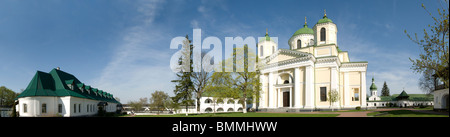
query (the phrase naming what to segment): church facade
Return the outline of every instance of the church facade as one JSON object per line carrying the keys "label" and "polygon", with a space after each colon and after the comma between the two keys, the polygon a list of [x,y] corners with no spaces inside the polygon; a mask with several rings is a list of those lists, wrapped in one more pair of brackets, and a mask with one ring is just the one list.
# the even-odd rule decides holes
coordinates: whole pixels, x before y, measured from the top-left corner
{"label": "church facade", "polygon": [[[269,36],[266,31],[265,39],[258,42],[258,56],[260,60],[257,66],[261,73],[260,78],[262,89],[259,104],[259,108],[266,111],[275,110],[287,110],[295,112],[304,110],[335,109],[354,109],[357,107],[366,108],[366,73],[368,61],[350,61],[347,51],[341,50],[337,40],[337,35],[338,29],[335,23],[325,15],[311,28],[308,27],[306,20],[304,26],[296,31],[288,41],[289,49],[278,49],[278,45]],[[331,91],[337,91],[339,99],[336,102],[330,103],[329,99]]]}

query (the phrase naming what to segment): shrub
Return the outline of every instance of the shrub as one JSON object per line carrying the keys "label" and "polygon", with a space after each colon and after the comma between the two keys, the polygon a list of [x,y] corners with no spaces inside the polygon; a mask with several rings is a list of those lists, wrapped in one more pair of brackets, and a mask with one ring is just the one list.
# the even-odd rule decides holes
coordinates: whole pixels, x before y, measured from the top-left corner
{"label": "shrub", "polygon": [[419,108],[426,108],[426,106],[422,104],[420,104]]}
{"label": "shrub", "polygon": [[362,107],[358,106],[354,109],[359,110],[361,110],[361,108]]}

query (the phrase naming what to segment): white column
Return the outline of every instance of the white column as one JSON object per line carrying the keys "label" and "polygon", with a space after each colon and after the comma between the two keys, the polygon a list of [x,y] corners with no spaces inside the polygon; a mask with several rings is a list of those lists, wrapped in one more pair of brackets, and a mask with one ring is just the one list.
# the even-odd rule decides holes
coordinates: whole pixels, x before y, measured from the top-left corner
{"label": "white column", "polygon": [[[338,86],[338,76],[337,69],[336,67],[332,67],[331,70],[331,90],[329,91],[335,90],[339,93],[340,92]],[[339,101],[338,99],[338,101],[333,103],[333,107],[338,107]]]}
{"label": "white column", "polygon": [[292,87],[290,87],[289,94],[290,99],[289,102],[289,107],[292,108],[292,103],[293,99],[292,92]]}
{"label": "white column", "polygon": [[300,107],[300,100],[301,102],[300,93],[300,71],[298,67],[297,66],[294,70],[294,91],[295,95],[294,93],[295,97],[294,98],[295,102],[294,107]]}
{"label": "white column", "polygon": [[277,96],[278,98],[277,103],[277,107],[283,107],[282,104],[282,96],[281,98],[282,94],[281,89],[278,88],[277,91]]}
{"label": "white column", "polygon": [[269,72],[268,79],[268,93],[269,101],[268,99],[269,104],[269,108],[273,108],[274,106],[274,97],[272,96],[276,95],[274,93],[274,86],[273,88],[274,83],[273,76],[273,72]]}
{"label": "white column", "polygon": [[367,107],[366,100],[366,73],[367,72],[363,71],[361,73],[361,96],[360,94],[361,106],[362,108],[366,108]]}
{"label": "white column", "polygon": [[309,109],[313,108],[314,102],[314,68],[311,66],[307,66],[305,70],[306,75],[305,88],[305,104],[304,108],[308,108]]}
{"label": "white column", "polygon": [[351,91],[350,92],[349,85],[349,74],[348,72],[344,72],[344,92],[343,90],[344,94],[344,107],[349,105],[350,103],[349,101],[351,100],[350,95],[349,95]]}
{"label": "white column", "polygon": [[261,88],[260,96],[259,107],[267,108],[265,107],[267,107],[265,101],[266,103],[266,96],[268,91],[265,89],[267,89],[265,84],[267,83],[264,80],[266,79],[264,74],[261,74],[259,78],[260,78]]}

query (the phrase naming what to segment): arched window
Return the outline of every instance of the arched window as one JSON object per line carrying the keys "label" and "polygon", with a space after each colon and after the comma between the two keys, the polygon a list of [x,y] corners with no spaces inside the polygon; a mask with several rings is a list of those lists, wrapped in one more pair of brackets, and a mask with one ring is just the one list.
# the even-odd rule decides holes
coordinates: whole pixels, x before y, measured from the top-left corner
{"label": "arched window", "polygon": [[212,112],[212,109],[208,107],[208,108],[205,109],[205,112],[209,113]]}
{"label": "arched window", "polygon": [[230,108],[226,111],[229,112],[233,112],[235,110],[232,108]]}
{"label": "arched window", "polygon": [[263,54],[263,46],[260,46],[260,55],[262,58]]}
{"label": "arched window", "polygon": [[275,49],[273,45],[272,48],[272,55],[275,51]]}
{"label": "arched window", "polygon": [[289,80],[285,80],[283,84],[289,84]]}
{"label": "arched window", "polygon": [[210,104],[208,103],[212,103],[212,100],[211,99],[207,99],[206,98],[205,103]]}
{"label": "arched window", "polygon": [[326,29],[325,28],[321,28],[320,33],[320,41],[325,41],[326,39]]}
{"label": "arched window", "polygon": [[310,39],[310,41],[309,45],[314,45],[314,40],[312,39]]}
{"label": "arched window", "polygon": [[237,108],[239,109],[236,111],[241,112],[243,111],[243,108],[239,107],[241,108]]}
{"label": "arched window", "polygon": [[225,110],[223,108],[219,108],[215,111],[219,112],[223,112]]}
{"label": "arched window", "polygon": [[301,47],[301,40],[297,40],[297,49],[300,49]]}

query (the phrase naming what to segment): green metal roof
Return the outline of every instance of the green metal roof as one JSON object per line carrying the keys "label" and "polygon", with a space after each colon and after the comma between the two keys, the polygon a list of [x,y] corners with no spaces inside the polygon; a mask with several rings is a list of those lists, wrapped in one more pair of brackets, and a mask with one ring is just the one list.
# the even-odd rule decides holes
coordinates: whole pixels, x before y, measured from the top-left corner
{"label": "green metal roof", "polygon": [[[37,71],[35,75],[27,87],[16,99],[18,98],[34,96],[59,96],[57,97],[66,96],[70,96],[95,100],[98,100],[108,102],[116,103],[121,104],[113,98],[102,97],[91,93],[81,91],[80,89],[84,84],[77,79],[76,77],[71,74],[62,71],[60,70],[54,69],[48,73]],[[67,85],[73,84],[74,87],[72,91]],[[85,89],[90,89],[90,86],[85,86]],[[92,91],[96,92],[97,88]]]}
{"label": "green metal roof", "polygon": [[271,41],[271,39],[268,34],[269,33],[266,33],[265,38],[260,40],[259,42],[267,41]]}
{"label": "green metal roof", "polygon": [[302,34],[312,34],[313,36],[314,32],[310,27],[309,29],[306,23],[303,28],[298,29],[292,36],[292,37]]}
{"label": "green metal roof", "polygon": [[[433,95],[431,94],[409,94],[407,100],[412,101],[433,101]],[[394,94],[391,96],[380,96],[380,100],[374,101],[369,101],[369,102],[386,101],[397,101],[400,99],[396,98],[401,95],[399,94]]]}
{"label": "green metal roof", "polygon": [[326,15],[324,17],[317,22],[317,24],[325,23],[329,22],[333,23],[331,19],[328,19]]}
{"label": "green metal roof", "polygon": [[377,90],[377,88],[375,84],[374,83],[374,78],[372,78],[372,83],[370,87],[370,90]]}
{"label": "green metal roof", "polygon": [[408,99],[409,97],[409,95],[403,90],[400,95],[399,95],[395,98],[400,99]]}

